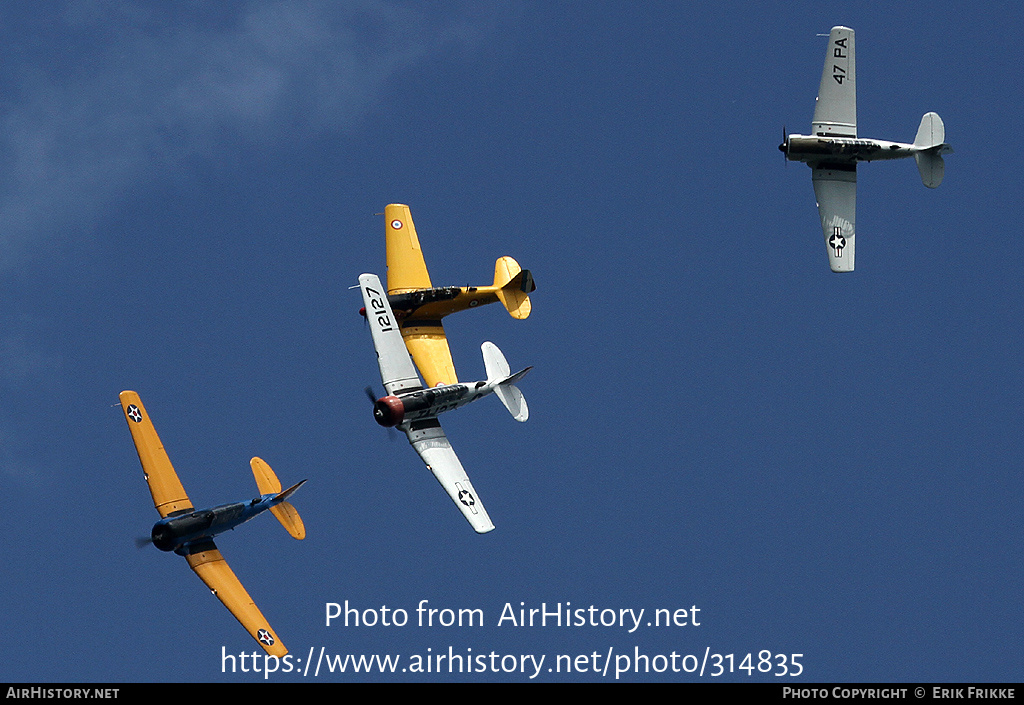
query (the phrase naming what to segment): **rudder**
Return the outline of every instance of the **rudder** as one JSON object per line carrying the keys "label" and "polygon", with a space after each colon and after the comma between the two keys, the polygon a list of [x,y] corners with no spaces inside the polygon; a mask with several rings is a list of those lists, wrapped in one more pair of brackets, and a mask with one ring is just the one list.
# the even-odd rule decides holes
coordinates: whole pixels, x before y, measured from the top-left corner
{"label": "rudder", "polygon": [[508,256],[504,256],[496,260],[495,267],[494,284],[498,298],[513,317],[521,320],[527,318],[530,314],[532,309],[528,294],[536,289],[530,270],[522,270],[516,260]]}

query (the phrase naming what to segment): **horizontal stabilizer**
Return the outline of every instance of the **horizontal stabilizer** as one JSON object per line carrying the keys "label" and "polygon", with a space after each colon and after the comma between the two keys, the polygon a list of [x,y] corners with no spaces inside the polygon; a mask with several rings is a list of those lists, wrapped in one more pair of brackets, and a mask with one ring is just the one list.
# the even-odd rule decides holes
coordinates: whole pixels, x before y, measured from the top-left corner
{"label": "horizontal stabilizer", "polygon": [[505,256],[498,259],[495,264],[494,286],[498,289],[496,293],[499,299],[513,317],[521,320],[527,318],[530,314],[532,309],[528,294],[536,289],[530,270],[522,270],[519,265],[512,257]]}
{"label": "horizontal stabilizer", "polygon": [[513,384],[523,378],[532,366],[511,375],[509,366],[504,356],[495,344],[486,341],[481,347],[483,355],[488,383],[496,383],[494,391],[505,407],[517,421],[526,421],[528,417],[528,407],[522,394]]}
{"label": "horizontal stabilizer", "polygon": [[952,148],[945,142],[944,124],[940,117],[935,112],[929,112],[923,116],[913,145],[922,151],[916,152],[915,157],[922,180],[925,186],[936,189],[941,183],[944,176],[944,161],[941,155],[952,152]]}
{"label": "horizontal stabilizer", "polygon": [[250,463],[259,491],[261,495],[280,493],[282,488],[280,482],[268,464],[259,457],[252,457]]}
{"label": "horizontal stabilizer", "polygon": [[944,123],[936,112],[929,112],[923,116],[914,142],[914,146],[920,149],[929,149],[941,146],[944,142],[945,138],[944,131]]}
{"label": "horizontal stabilizer", "polygon": [[297,511],[286,500],[304,484],[307,480],[302,480],[282,492],[281,484],[276,475],[267,463],[258,457],[253,457],[250,463],[261,495],[275,494],[274,500],[280,502],[271,508],[271,511],[289,533],[295,538],[302,540],[305,536],[305,531],[303,523]]}
{"label": "horizontal stabilizer", "polygon": [[[495,389],[495,393],[512,416],[516,420],[520,422],[524,422],[528,419],[529,413],[527,404],[520,390],[513,383],[505,383],[498,385]],[[524,373],[530,369],[528,368],[522,372]]]}
{"label": "horizontal stabilizer", "polygon": [[508,377],[510,373],[510,368],[504,356],[495,344],[488,342],[484,342],[481,347],[484,360],[487,381],[490,382],[503,379]]}
{"label": "horizontal stabilizer", "polygon": [[[279,504],[271,508],[271,511],[293,538],[300,540],[304,539],[306,535],[304,525],[300,516],[293,506],[288,501],[284,501]],[[288,491],[292,492],[299,487],[298,484]]]}
{"label": "horizontal stabilizer", "polygon": [[942,182],[944,175],[944,160],[940,154],[933,152],[919,152],[914,155],[924,185],[929,188],[937,188]]}

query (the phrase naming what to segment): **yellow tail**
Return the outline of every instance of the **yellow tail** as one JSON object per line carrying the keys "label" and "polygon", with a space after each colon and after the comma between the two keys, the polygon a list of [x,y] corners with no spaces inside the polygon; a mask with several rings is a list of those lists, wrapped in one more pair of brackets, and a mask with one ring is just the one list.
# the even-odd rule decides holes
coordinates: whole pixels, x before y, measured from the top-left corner
{"label": "yellow tail", "polygon": [[[299,540],[305,538],[305,528],[300,516],[293,506],[288,501],[284,501],[271,508],[271,511],[290,535]],[[258,488],[261,494],[280,494],[282,490],[281,484],[273,471],[267,463],[258,457],[253,457],[250,462]],[[289,488],[288,492],[294,492],[298,485]]]}
{"label": "yellow tail", "polygon": [[253,457],[250,462],[260,494],[276,494],[281,492],[282,488],[281,484],[275,474],[267,463],[258,457]]}
{"label": "yellow tail", "polygon": [[304,539],[306,535],[304,525],[300,516],[293,506],[289,502],[285,501],[271,508],[271,511],[293,538],[300,540]]}
{"label": "yellow tail", "polygon": [[511,315],[517,319],[526,319],[530,314],[532,309],[528,294],[536,289],[531,272],[527,270],[522,270],[518,263],[511,257],[505,256],[498,259],[495,264],[494,285],[497,289],[496,293],[499,299]]}

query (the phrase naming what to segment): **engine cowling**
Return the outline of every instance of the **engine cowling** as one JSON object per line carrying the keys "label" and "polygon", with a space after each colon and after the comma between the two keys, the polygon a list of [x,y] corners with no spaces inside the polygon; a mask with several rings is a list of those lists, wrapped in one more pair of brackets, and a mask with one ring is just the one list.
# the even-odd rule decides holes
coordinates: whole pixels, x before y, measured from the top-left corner
{"label": "engine cowling", "polygon": [[376,421],[379,425],[386,427],[392,427],[401,423],[404,417],[405,409],[403,402],[396,396],[391,395],[380,398],[374,404],[373,414]]}
{"label": "engine cowling", "polygon": [[176,532],[169,525],[157,523],[153,528],[151,534],[152,541],[155,546],[162,551],[172,551],[177,547],[178,543]]}
{"label": "engine cowling", "polygon": [[216,513],[212,510],[201,510],[156,523],[151,531],[151,537],[155,546],[162,551],[171,551],[176,549],[184,543],[207,531],[213,524]]}

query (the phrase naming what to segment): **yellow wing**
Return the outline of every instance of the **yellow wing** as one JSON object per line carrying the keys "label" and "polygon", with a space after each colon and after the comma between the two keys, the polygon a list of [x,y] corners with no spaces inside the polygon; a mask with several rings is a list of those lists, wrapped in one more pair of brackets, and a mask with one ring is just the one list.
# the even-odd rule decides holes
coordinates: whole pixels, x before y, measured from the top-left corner
{"label": "yellow wing", "polygon": [[203,546],[207,549],[186,556],[189,565],[210,589],[268,654],[281,657],[288,652],[214,544],[211,540]]}
{"label": "yellow wing", "polygon": [[411,323],[400,329],[407,348],[427,387],[433,387],[439,384],[456,384],[458,380],[450,350],[443,327],[439,321]]}
{"label": "yellow wing", "polygon": [[[387,288],[389,294],[432,288],[409,207],[403,204],[390,204],[385,207],[386,233]],[[411,322],[402,328],[402,334],[408,349],[427,386],[432,387],[438,384],[452,384],[458,381],[444,330],[439,320]]]}
{"label": "yellow wing", "polygon": [[385,207],[386,232],[387,288],[389,294],[412,290],[431,288],[430,280],[412,219],[409,206],[401,204],[390,204]]}
{"label": "yellow wing", "polygon": [[121,404],[157,510],[162,518],[179,511],[191,511],[193,506],[177,476],[152,422],[151,422],[138,394],[133,391],[123,391],[120,395]]}

